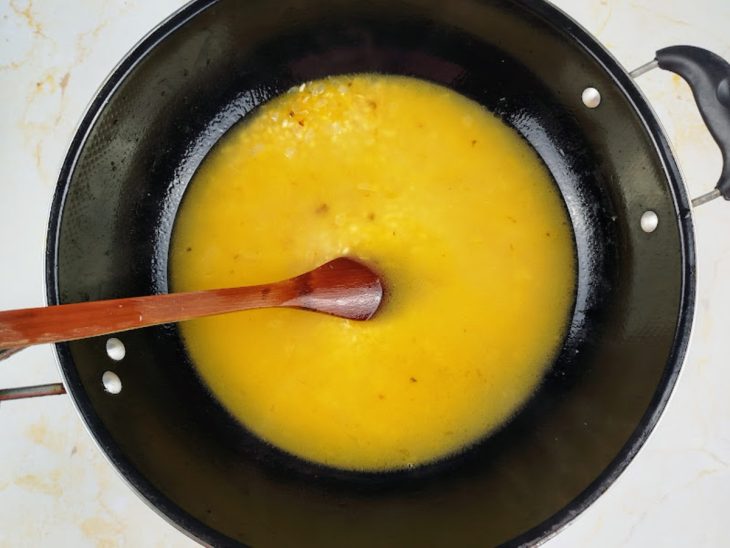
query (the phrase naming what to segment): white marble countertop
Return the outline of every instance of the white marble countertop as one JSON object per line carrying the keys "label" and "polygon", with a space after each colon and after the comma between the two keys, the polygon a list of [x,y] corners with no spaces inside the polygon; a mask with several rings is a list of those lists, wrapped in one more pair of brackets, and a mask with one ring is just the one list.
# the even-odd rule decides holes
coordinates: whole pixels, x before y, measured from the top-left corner
{"label": "white marble countertop", "polygon": [[[164,17],[184,3],[180,0],[76,0],[58,1],[0,0],[0,198],[0,309],[43,305],[43,253],[48,212],[58,170],[78,120],[102,80],[135,42]],[[695,212],[699,280],[697,310],[692,343],[679,383],[658,427],[632,464],[604,496],[547,544],[551,547],[729,546],[730,538],[730,397],[730,205],[718,199]],[[195,544],[161,519],[130,491],[93,444],[67,396],[6,403],[0,409],[0,546],[191,546]],[[683,43],[704,46],[730,60],[730,2],[724,0],[560,0],[555,3],[595,34],[628,69],[650,60],[656,48]],[[692,197],[711,189],[720,173],[721,158],[696,110],[688,87],[677,77],[656,70],[639,79],[674,144]],[[0,387],[57,381],[59,377],[50,346],[25,351],[0,365]]]}

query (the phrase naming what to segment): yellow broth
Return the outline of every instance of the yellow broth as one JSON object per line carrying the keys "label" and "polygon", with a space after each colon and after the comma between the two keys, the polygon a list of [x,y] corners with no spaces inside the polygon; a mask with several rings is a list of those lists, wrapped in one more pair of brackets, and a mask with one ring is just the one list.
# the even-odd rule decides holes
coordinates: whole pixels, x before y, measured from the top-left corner
{"label": "yellow broth", "polygon": [[339,256],[353,256],[369,264],[383,276],[388,294],[381,311],[369,322],[356,322],[299,310],[275,309],[243,312],[182,323],[184,341],[200,376],[223,406],[249,430],[267,442],[297,457],[336,468],[369,471],[401,469],[441,459],[474,444],[507,420],[534,391],[561,344],[572,307],[575,281],[574,245],[568,217],[554,182],[534,151],[515,132],[475,102],[443,87],[413,78],[366,74],[335,77],[304,84],[268,102],[231,131],[204,161],[188,189],[177,218],[171,250],[171,284],[174,292],[262,283],[297,275]]}

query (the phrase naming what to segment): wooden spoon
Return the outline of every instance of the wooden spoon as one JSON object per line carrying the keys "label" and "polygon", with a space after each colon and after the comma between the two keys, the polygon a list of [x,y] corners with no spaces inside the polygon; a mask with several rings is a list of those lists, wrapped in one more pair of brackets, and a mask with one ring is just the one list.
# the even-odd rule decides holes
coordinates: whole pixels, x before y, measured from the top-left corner
{"label": "wooden spoon", "polygon": [[368,320],[376,313],[382,301],[383,289],[380,277],[366,266],[350,258],[338,258],[302,275],[282,281],[263,285],[88,302],[0,312],[0,360],[27,346],[43,343],[67,341],[201,317],[257,308],[284,307],[304,309],[355,320]]}

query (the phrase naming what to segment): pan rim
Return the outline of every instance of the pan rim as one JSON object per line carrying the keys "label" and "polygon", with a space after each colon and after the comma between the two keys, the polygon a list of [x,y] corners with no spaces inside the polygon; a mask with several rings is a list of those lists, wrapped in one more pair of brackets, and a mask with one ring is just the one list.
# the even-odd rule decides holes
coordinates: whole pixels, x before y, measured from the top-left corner
{"label": "pan rim", "polygon": [[[569,39],[598,63],[631,105],[661,162],[677,216],[682,264],[679,315],[670,357],[647,410],[618,454],[592,483],[553,516],[504,544],[510,546],[542,543],[556,535],[602,495],[624,471],[646,441],[661,417],[674,388],[685,359],[690,337],[696,297],[696,268],[695,247],[691,208],[684,182],[669,141],[649,103],[628,73],[606,48],[582,26],[557,7],[545,0],[511,0],[517,5],[536,16]],[[96,120],[109,99],[131,71],[165,38],[200,13],[216,4],[220,0],[191,0],[160,23],[136,44],[110,73],[90,102],[74,134],[61,168],[51,206],[45,255],[46,298],[49,305],[60,304],[60,292],[57,268],[61,222],[67,191],[81,151]],[[98,418],[72,365],[72,358],[68,344],[57,344],[55,353],[63,383],[94,442],[119,475],[137,496],[159,515],[178,530],[197,541],[216,546],[237,545],[232,539],[209,527],[177,506],[137,472],[116,447],[110,434]]]}

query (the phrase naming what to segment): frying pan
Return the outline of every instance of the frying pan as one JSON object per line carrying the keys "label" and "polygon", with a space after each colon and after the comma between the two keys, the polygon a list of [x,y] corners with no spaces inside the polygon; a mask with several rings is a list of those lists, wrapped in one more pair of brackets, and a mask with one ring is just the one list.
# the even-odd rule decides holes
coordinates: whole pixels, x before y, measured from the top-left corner
{"label": "frying pan", "polygon": [[[224,132],[267,99],[303,81],[337,73],[371,71],[412,75],[444,84],[483,104],[522,134],[543,159],[563,194],[575,231],[579,270],[575,313],[561,353],[536,394],[508,426],[459,458],[411,471],[380,475],[335,472],[293,459],[255,439],[227,416],[196,377],[174,325],[124,334],[123,368],[108,359],[106,338],[57,346],[65,385],[101,448],[134,488],[168,518],[202,542],[218,545],[488,545],[532,542],[549,536],[599,496],[629,462],[655,425],[680,369],[689,334],[695,291],[694,254],[690,208],[674,159],[655,118],[629,76],[591,37],[556,9],[537,1],[375,2],[364,3],[324,0],[269,2],[195,1],[166,21],[126,58],[98,94],[77,132],[59,178],[49,229],[47,267],[48,299],[51,304],[166,291],[169,241],[177,208],[195,169]],[[657,53],[658,64],[689,79],[709,128],[727,154],[727,64],[706,52],[676,47]],[[103,390],[100,363],[122,375],[125,389],[115,396]],[[715,195],[728,196],[727,161]]]}

